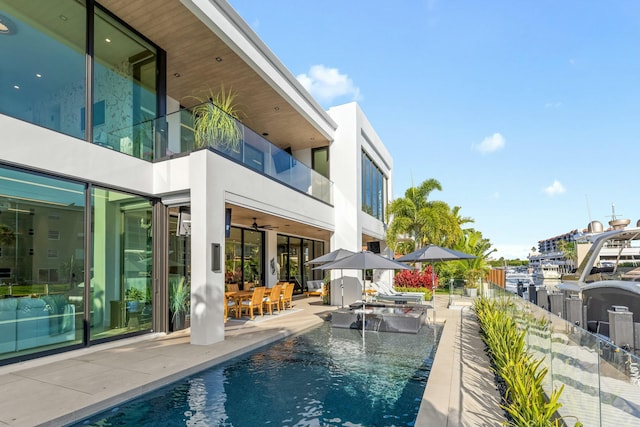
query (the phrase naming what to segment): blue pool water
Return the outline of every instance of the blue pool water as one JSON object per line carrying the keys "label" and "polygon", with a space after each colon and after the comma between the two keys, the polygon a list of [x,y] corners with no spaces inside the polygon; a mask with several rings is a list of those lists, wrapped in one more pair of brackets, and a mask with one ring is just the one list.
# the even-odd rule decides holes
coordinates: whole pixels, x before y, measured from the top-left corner
{"label": "blue pool water", "polygon": [[434,355],[438,333],[436,329],[424,326],[418,334],[366,332],[364,350],[360,330],[332,328],[329,321],[301,335],[285,339],[212,368],[80,422],[73,426],[228,426],[243,427],[266,426],[413,426],[415,421]]}

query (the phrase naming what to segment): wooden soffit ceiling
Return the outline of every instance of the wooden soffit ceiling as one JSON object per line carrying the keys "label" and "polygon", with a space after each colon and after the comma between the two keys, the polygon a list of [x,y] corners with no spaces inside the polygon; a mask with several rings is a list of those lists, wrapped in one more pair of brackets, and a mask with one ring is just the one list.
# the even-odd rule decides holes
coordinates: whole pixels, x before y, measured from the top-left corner
{"label": "wooden soffit ceiling", "polygon": [[169,96],[187,107],[197,103],[193,96],[204,98],[210,89],[216,91],[222,86],[237,93],[237,105],[244,114],[243,122],[249,127],[266,138],[278,147],[298,149],[319,147],[329,145],[328,139],[320,132],[248,64],[189,10],[177,0],[102,0],[100,4],[167,52],[167,91]]}

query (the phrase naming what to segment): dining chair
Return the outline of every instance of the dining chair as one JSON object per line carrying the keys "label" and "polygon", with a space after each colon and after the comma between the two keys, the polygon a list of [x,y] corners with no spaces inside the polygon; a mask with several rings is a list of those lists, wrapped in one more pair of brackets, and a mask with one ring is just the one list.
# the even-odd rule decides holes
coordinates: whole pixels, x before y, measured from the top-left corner
{"label": "dining chair", "polygon": [[292,308],[293,292],[294,292],[295,284],[293,283],[286,283],[284,287],[284,290],[281,296],[281,305],[283,310],[286,309],[286,304],[288,303],[289,304],[289,308]]}
{"label": "dining chair", "polygon": [[229,292],[238,292],[239,290],[239,285],[236,283],[231,283],[226,285],[226,290]]}
{"label": "dining chair", "polygon": [[228,319],[230,310],[234,312],[235,317],[239,317],[238,314],[238,307],[235,300],[231,298],[229,298],[225,293],[224,300],[224,323],[226,323]]}
{"label": "dining chair", "polygon": [[243,300],[240,305],[240,312],[241,314],[246,310],[252,321],[254,318],[254,310],[258,309],[261,316],[265,315],[264,314],[263,309],[263,301],[265,289],[264,287],[256,287],[253,292],[251,299]]}
{"label": "dining chair", "polygon": [[263,299],[263,303],[268,309],[271,316],[273,313],[273,306],[275,305],[279,313],[280,311],[280,299],[282,286],[276,283],[270,290]]}

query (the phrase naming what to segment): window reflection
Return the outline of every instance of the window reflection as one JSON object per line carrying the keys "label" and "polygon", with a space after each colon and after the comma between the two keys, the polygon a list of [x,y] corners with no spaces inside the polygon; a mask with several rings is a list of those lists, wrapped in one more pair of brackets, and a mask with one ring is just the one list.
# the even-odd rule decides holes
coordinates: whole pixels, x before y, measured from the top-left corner
{"label": "window reflection", "polygon": [[230,236],[225,242],[225,280],[227,284],[234,283],[239,284],[241,289],[246,289],[256,286],[264,286],[263,247],[264,232],[231,227]]}
{"label": "window reflection", "polygon": [[386,204],[386,184],[387,180],[383,173],[365,152],[363,151],[361,155],[362,173],[362,210],[381,221],[384,221],[384,211]]}
{"label": "window reflection", "polygon": [[[4,114],[73,136],[83,138],[85,133],[81,128],[81,110],[85,104],[85,59],[86,9],[81,3],[74,0],[61,0],[53,2],[49,0],[33,0],[22,2],[0,0],[0,11],[15,25],[15,34],[3,36],[0,42],[0,48],[6,60],[0,61],[0,113]],[[60,72],[61,63],[65,72]]]}
{"label": "window reflection", "polygon": [[302,293],[307,281],[322,278],[322,271],[318,270],[313,270],[314,267],[305,263],[324,254],[324,242],[309,240],[279,234],[277,237],[277,256],[279,267],[278,280],[283,281],[291,282],[295,284],[295,293]]}
{"label": "window reflection", "polygon": [[150,330],[152,319],[152,221],[151,202],[147,199],[115,191],[96,188],[92,193],[93,254],[91,274],[90,302],[91,306],[91,339],[98,339],[120,334]]}
{"label": "window reflection", "polygon": [[133,156],[149,160],[153,159],[153,143],[154,121],[156,117],[156,52],[154,48],[132,33],[100,9],[96,9],[94,39],[95,60],[94,65],[94,119],[93,142]]}
{"label": "window reflection", "polygon": [[0,290],[0,359],[81,343],[82,336],[83,296],[82,285],[84,258],[84,185],[0,167]]}

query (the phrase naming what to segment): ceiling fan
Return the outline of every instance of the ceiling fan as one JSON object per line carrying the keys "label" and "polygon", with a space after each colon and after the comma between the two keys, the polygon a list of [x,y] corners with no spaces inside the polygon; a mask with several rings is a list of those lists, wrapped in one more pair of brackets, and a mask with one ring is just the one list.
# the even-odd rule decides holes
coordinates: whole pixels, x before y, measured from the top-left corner
{"label": "ceiling fan", "polygon": [[270,225],[258,225],[256,221],[257,221],[257,218],[253,218],[254,221],[253,222],[252,226],[251,226],[254,231],[263,230],[269,230],[277,228],[277,227]]}

